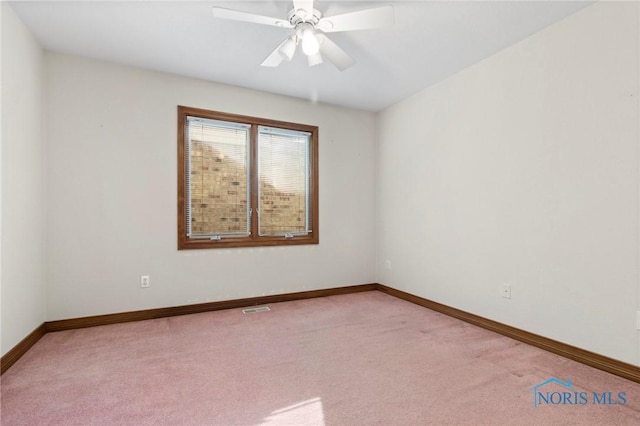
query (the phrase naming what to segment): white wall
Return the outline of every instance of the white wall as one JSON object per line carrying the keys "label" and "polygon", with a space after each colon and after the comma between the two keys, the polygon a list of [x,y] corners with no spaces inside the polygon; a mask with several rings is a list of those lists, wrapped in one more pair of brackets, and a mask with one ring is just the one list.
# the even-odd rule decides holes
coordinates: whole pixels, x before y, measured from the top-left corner
{"label": "white wall", "polygon": [[[636,365],[640,360],[635,318],[640,295],[638,266],[639,252],[639,32],[637,3],[599,3],[584,10],[378,114],[377,181],[377,280],[383,284]],[[512,284],[512,300],[500,298],[502,283]],[[385,259],[391,260],[392,270],[385,269]]]}
{"label": "white wall", "polygon": [[[48,320],[300,291],[375,282],[374,218],[374,114],[320,104],[238,88],[64,55],[47,53],[48,181]],[[315,246],[177,251],[177,104],[319,126],[320,176],[320,244]],[[138,282],[142,273],[151,275],[151,288],[142,290]]]}
{"label": "white wall", "polygon": [[45,321],[45,270],[44,253],[45,231],[44,225],[45,203],[43,120],[43,51],[6,2],[1,2],[2,71],[1,76],[2,99],[1,186],[1,265],[0,269],[2,350],[3,355],[36,328]]}

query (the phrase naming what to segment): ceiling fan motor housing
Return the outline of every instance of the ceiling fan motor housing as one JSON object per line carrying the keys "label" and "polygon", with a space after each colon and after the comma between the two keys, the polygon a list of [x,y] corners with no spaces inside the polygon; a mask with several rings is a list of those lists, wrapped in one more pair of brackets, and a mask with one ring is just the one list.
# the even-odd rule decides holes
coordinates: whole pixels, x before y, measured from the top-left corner
{"label": "ceiling fan motor housing", "polygon": [[297,10],[293,9],[288,13],[288,19],[291,25],[296,28],[301,24],[310,24],[314,29],[319,22],[322,16],[322,13],[316,9],[313,9],[313,13],[311,16],[306,10],[302,9]]}

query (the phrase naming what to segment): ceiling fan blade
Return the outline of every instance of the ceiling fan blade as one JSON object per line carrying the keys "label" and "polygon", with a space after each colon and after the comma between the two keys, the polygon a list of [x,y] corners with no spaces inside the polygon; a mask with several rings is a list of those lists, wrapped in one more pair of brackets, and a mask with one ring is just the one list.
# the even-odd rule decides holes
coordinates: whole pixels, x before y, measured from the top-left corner
{"label": "ceiling fan blade", "polygon": [[317,28],[325,32],[338,32],[345,31],[362,30],[380,28],[392,25],[394,21],[394,13],[393,6],[388,5],[380,7],[347,13],[320,19]]}
{"label": "ceiling fan blade", "polygon": [[313,0],[294,0],[293,2],[294,6],[294,10],[297,12],[300,10],[304,10],[308,15],[310,18],[313,14]]}
{"label": "ceiling fan blade", "polygon": [[356,63],[345,51],[323,34],[315,34],[320,44],[320,53],[337,67],[342,72]]}
{"label": "ceiling fan blade", "polygon": [[214,17],[223,19],[267,25],[275,26],[285,28],[293,28],[290,22],[286,20],[275,18],[249,13],[218,7],[212,7],[212,13]]}
{"label": "ceiling fan blade", "polygon": [[284,56],[280,53],[280,49],[289,41],[290,37],[287,37],[274,49],[261,64],[261,66],[270,67],[276,67],[280,65],[284,59]]}

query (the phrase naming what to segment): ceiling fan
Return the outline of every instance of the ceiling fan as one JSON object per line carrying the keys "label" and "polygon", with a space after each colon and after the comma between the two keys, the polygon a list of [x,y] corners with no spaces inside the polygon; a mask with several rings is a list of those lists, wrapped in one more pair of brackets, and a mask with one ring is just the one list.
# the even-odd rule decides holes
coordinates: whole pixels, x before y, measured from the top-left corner
{"label": "ceiling fan", "polygon": [[313,66],[323,63],[323,57],[333,64],[341,71],[351,67],[355,62],[345,51],[327,37],[324,33],[340,32],[347,31],[373,29],[392,25],[394,20],[393,7],[389,5],[342,14],[329,17],[323,17],[321,12],[314,8],[314,0],[293,0],[293,9],[289,11],[287,19],[281,19],[217,7],[212,7],[213,17],[280,27],[294,30],[293,34],[284,39],[275,49],[260,65],[274,68],[281,64],[284,60],[291,61],[299,43],[306,55],[309,66]]}

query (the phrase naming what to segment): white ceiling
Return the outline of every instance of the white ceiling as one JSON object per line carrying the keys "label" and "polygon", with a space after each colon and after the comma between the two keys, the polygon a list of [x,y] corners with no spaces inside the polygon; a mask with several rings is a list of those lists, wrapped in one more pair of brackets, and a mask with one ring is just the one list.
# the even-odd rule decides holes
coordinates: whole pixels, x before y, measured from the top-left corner
{"label": "white ceiling", "polygon": [[266,68],[258,65],[291,30],[274,27],[214,19],[210,11],[213,5],[286,19],[292,1],[266,1],[214,1],[196,2],[182,1],[84,2],[28,1],[10,2],[14,10],[47,50],[72,54],[302,98],[373,111],[381,110],[536,32],[593,3],[573,1],[446,1],[356,1],[318,0],[314,5],[326,16],[392,3],[395,10],[395,25],[388,29],[329,34],[329,36],[357,61],[352,68],[340,73],[329,62],[309,69],[302,53],[298,52],[291,63],[285,62],[278,68]]}

